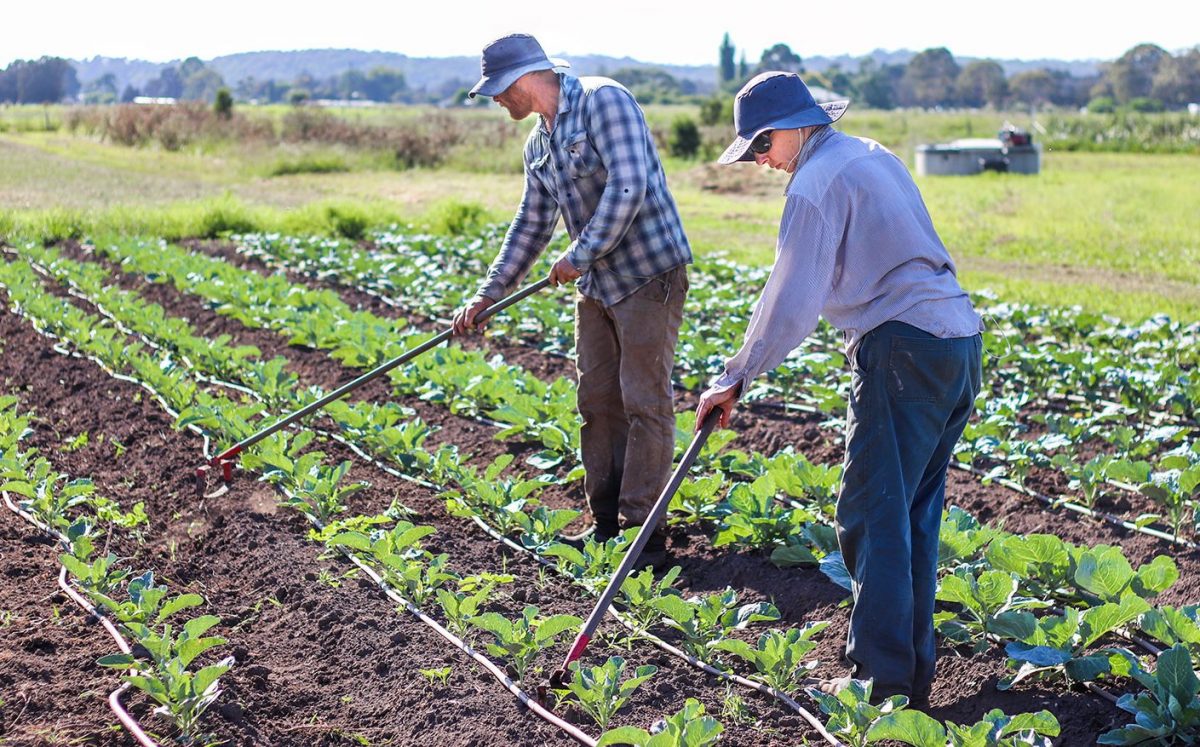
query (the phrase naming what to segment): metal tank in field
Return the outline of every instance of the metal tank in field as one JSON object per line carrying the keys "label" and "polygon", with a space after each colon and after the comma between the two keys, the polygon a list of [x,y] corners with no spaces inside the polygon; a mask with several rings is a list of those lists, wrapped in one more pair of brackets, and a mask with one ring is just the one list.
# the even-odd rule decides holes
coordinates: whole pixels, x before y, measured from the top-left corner
{"label": "metal tank in field", "polygon": [[916,167],[918,175],[970,175],[990,171],[1030,174],[1037,174],[1040,170],[1041,147],[1033,143],[1032,134],[1006,123],[995,139],[981,138],[959,139],[946,144],[927,144],[918,146],[916,150]]}

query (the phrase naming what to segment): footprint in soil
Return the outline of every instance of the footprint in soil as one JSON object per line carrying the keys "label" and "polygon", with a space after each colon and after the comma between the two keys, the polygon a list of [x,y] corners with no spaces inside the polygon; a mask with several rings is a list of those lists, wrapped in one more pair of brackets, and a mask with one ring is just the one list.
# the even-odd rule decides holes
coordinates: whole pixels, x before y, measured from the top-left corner
{"label": "footprint in soil", "polygon": [[242,707],[236,703],[228,703],[220,706],[217,710],[224,719],[236,725],[240,725],[244,719],[244,713]]}
{"label": "footprint in soil", "polygon": [[318,620],[318,628],[321,630],[329,630],[333,625],[341,620],[341,614],[338,610],[333,610]]}

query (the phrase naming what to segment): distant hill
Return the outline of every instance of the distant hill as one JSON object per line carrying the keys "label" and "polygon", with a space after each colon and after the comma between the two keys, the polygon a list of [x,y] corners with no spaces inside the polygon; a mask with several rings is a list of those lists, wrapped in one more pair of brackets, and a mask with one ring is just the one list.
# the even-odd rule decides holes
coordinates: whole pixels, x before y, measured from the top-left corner
{"label": "distant hill", "polygon": [[[410,88],[432,91],[444,91],[475,83],[479,73],[478,56],[465,56],[440,58],[412,57],[399,53],[348,49],[319,49],[292,51],[258,51],[216,57],[204,63],[221,75],[227,84],[234,85],[246,78],[289,82],[306,73],[321,80],[354,69],[366,72],[378,66],[403,71]],[[693,82],[701,92],[715,89],[716,65],[675,65],[645,62],[626,57],[620,58],[597,55],[574,56],[563,53],[556,55],[568,59],[577,75],[592,75],[610,73],[623,68],[652,68],[664,70],[676,78]],[[109,72],[116,76],[119,91],[128,83],[140,87],[157,76],[162,68],[180,62],[159,63],[121,58],[96,57],[83,60],[73,60],[80,81],[85,84]],[[893,51],[877,50],[865,56],[803,57],[803,50],[795,50],[802,55],[806,69],[820,72],[835,64],[848,71],[856,71],[863,57],[870,57],[880,64],[905,64],[917,53],[907,50]],[[1102,61],[1020,60],[997,60],[1009,76],[1024,70],[1043,67],[1067,71],[1076,77],[1096,73]],[[976,58],[955,57],[961,66]]]}

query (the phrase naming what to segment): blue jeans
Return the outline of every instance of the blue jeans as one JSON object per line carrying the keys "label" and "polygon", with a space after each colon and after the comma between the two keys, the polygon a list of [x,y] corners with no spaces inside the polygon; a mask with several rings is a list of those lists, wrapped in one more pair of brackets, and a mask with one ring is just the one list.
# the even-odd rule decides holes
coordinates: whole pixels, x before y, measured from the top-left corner
{"label": "blue jeans", "polygon": [[971,413],[981,385],[981,336],[941,339],[901,322],[891,321],[865,334],[854,357],[848,416],[844,478],[836,514],[839,545],[853,581],[853,606],[846,649],[857,679],[875,679],[874,697],[902,694],[927,698],[935,673],[934,607],[940,526],[947,470],[955,445]]}

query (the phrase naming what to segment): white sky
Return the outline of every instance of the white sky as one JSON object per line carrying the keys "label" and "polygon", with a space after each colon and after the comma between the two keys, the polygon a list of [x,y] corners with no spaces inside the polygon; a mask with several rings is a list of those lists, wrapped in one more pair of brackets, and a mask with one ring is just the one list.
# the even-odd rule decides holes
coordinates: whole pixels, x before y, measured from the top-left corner
{"label": "white sky", "polygon": [[204,59],[245,51],[338,48],[391,51],[424,58],[477,54],[490,39],[517,30],[535,34],[551,55],[601,54],[669,64],[716,64],[719,43],[725,31],[752,63],[771,44],[783,41],[802,57],[945,46],[957,57],[990,57],[1012,59],[1114,59],[1137,43],[1152,42],[1172,51],[1200,44],[1200,3],[1196,0],[1140,0],[1109,11],[1113,4],[1078,0],[1025,0],[961,2],[946,0],[867,0],[857,3],[840,0],[737,0],[729,2],[622,0],[540,2],[504,0],[341,0],[274,2],[218,0],[182,3],[159,0],[61,0],[42,2],[0,0],[0,67],[16,59],[53,55],[79,59],[97,55],[166,61],[195,55]]}

